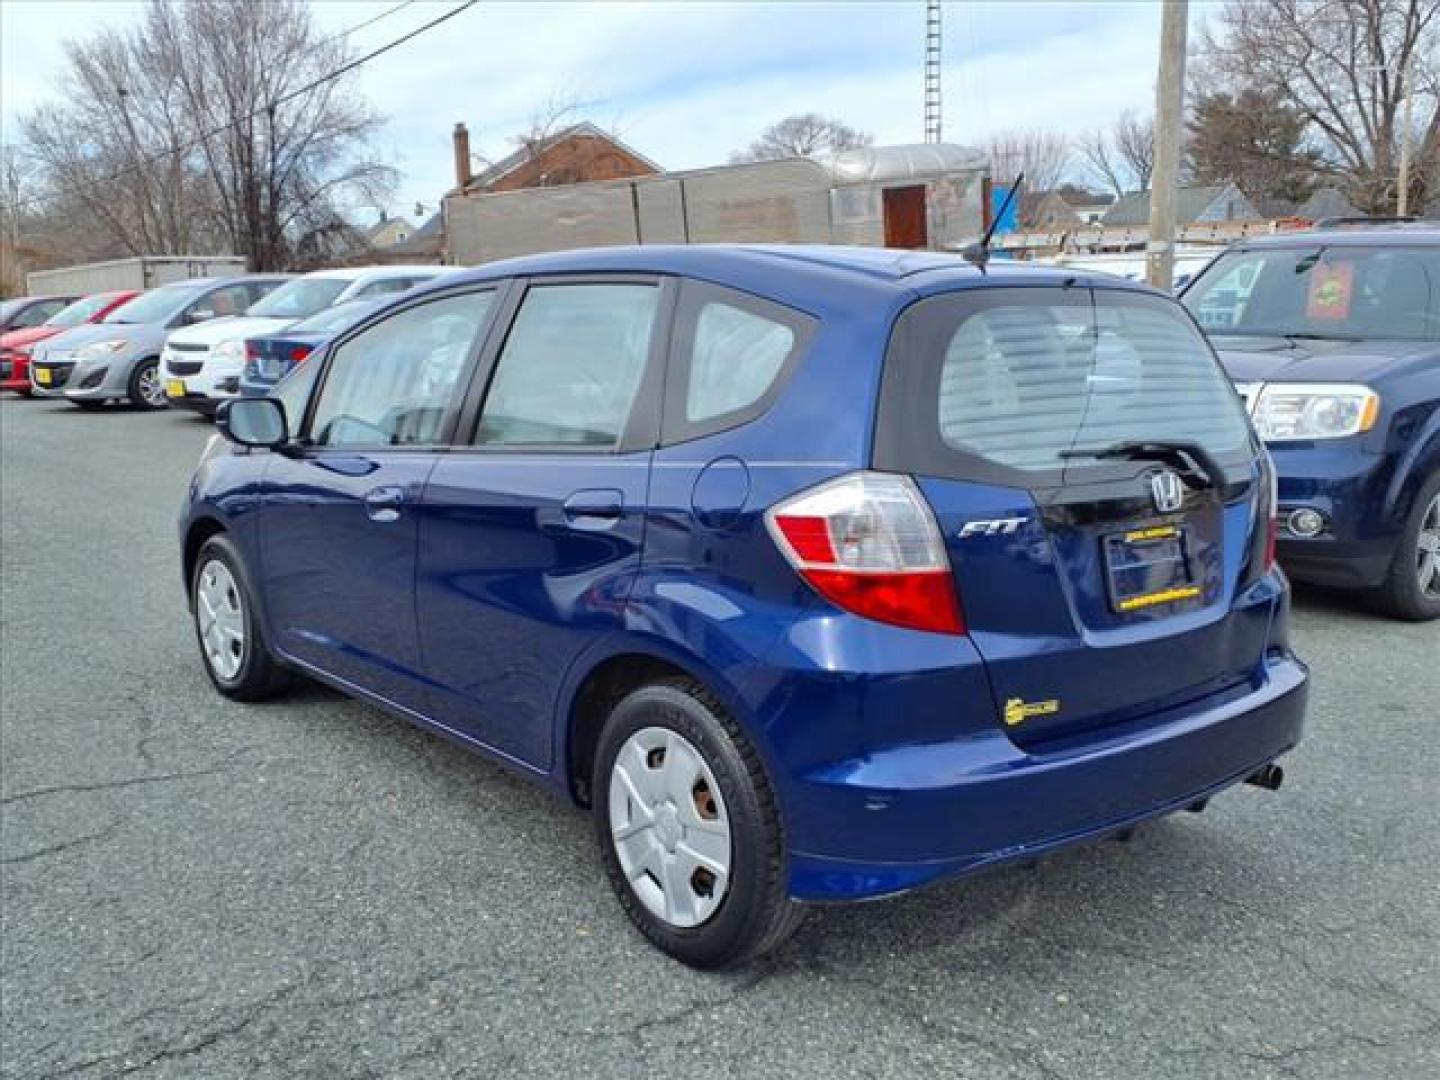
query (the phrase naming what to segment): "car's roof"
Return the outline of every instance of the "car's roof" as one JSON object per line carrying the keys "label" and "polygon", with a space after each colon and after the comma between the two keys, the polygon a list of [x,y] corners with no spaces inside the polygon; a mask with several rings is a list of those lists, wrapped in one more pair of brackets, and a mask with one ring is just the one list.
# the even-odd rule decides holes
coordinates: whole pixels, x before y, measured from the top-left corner
{"label": "car's roof", "polygon": [[1326,246],[1331,247],[1361,246],[1366,247],[1395,247],[1440,246],[1440,223],[1428,222],[1359,224],[1281,233],[1249,238],[1238,242],[1233,246],[1243,248],[1274,248]]}
{"label": "car's roof", "polygon": [[359,267],[341,267],[318,270],[302,275],[307,278],[336,279],[351,281],[369,277],[391,277],[420,275],[435,276],[445,273],[452,268],[432,265],[380,265]]}
{"label": "car's roof", "polygon": [[956,254],[861,247],[812,245],[700,244],[692,245],[651,245],[581,249],[508,259],[457,273],[431,288],[448,287],[512,276],[624,272],[680,275],[701,279],[799,303],[808,295],[817,300],[808,309],[839,306],[858,293],[919,293],[966,288],[1050,285],[1075,285],[1142,290],[1147,287],[1105,274],[995,259],[983,271]]}

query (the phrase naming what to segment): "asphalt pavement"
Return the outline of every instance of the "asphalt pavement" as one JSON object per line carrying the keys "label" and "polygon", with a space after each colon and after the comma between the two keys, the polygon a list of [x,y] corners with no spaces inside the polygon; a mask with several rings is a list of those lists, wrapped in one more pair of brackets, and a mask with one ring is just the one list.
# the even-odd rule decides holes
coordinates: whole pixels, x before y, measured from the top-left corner
{"label": "asphalt pavement", "polygon": [[653,1077],[1434,1078],[1440,1069],[1440,627],[1388,623],[1334,594],[1298,594],[1293,636],[1315,673],[1309,731],[1278,794],[1247,787],[1135,834],[892,901],[816,911],[788,946],[754,968],[728,975],[694,974],[651,949],[630,928],[604,883],[588,817],[439,738],[317,687],[264,707],[229,704],[208,686],[190,631],[179,576],[175,521],[188,474],[212,428],[189,416],[9,399],[0,404],[0,562],[0,1076],[22,1078],[123,1076],[228,1078]]}

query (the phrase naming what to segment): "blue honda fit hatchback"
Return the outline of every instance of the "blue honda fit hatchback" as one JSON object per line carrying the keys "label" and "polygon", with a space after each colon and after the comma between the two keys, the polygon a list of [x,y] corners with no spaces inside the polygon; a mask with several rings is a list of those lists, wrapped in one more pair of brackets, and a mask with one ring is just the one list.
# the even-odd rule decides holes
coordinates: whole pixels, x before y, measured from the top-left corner
{"label": "blue honda fit hatchback", "polygon": [[807,903],[879,897],[1192,807],[1238,781],[1278,785],[1277,759],[1300,739],[1308,675],[1287,644],[1287,583],[1274,565],[1274,477],[1240,403],[1195,324],[1175,301],[1118,279],[1025,267],[977,269],[945,256],[836,248],[644,247],[554,254],[494,264],[398,299],[334,339],[267,397],[232,401],[192,482],[181,526],[184,573],[206,669],[220,692],[243,701],[274,694],[294,672],[311,676],[481,751],[593,808],[602,859],[623,907],[650,942],[695,967],[735,964],[783,941]]}

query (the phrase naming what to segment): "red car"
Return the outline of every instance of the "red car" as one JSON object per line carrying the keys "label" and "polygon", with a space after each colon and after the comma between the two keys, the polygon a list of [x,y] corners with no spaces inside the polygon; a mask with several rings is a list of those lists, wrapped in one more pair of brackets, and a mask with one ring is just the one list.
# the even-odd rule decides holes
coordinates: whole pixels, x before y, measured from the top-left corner
{"label": "red car", "polygon": [[29,367],[31,351],[36,343],[59,334],[68,329],[89,323],[97,323],[117,307],[140,295],[136,290],[101,292],[73,301],[40,324],[25,327],[0,334],[0,390],[10,390],[26,396],[30,395]]}

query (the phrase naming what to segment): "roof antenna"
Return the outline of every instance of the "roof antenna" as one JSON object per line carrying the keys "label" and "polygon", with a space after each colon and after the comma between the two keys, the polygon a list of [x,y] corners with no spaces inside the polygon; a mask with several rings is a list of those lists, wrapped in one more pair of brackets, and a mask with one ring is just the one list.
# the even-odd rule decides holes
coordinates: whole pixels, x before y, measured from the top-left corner
{"label": "roof antenna", "polygon": [[1005,216],[1024,183],[1025,174],[1020,172],[1012,184],[999,210],[993,217],[981,241],[964,246],[960,253],[964,259],[984,272],[990,257],[990,244],[999,225]]}

